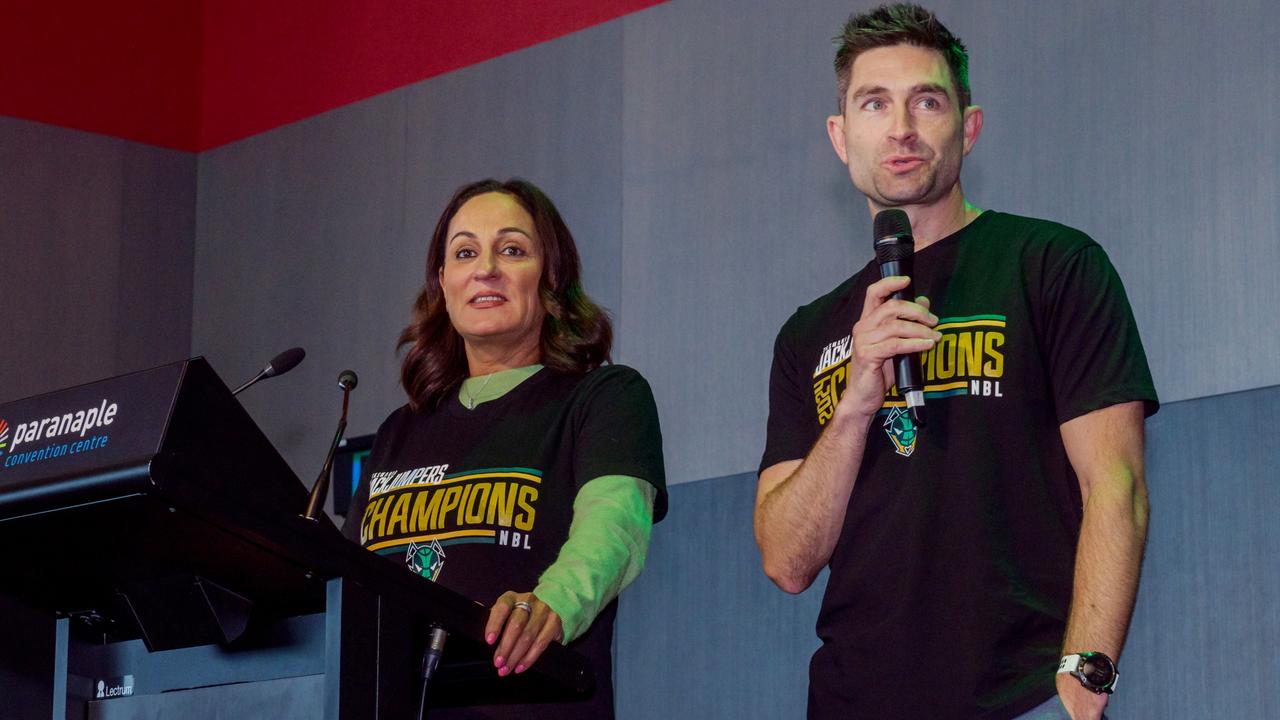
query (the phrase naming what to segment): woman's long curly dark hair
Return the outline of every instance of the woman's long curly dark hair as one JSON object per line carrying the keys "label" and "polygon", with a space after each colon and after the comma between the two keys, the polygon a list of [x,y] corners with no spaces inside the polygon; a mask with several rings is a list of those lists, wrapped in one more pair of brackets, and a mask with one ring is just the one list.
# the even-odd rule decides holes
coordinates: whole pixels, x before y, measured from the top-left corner
{"label": "woman's long curly dark hair", "polygon": [[581,264],[573,237],[550,199],[536,185],[517,177],[502,183],[491,178],[466,185],[457,190],[438,220],[427,253],[425,283],[415,303],[412,323],[400,334],[398,348],[406,348],[400,377],[414,411],[437,406],[447,393],[469,375],[462,337],[453,327],[446,310],[439,272],[444,265],[448,226],[462,205],[475,196],[494,192],[506,194],[517,200],[533,219],[538,242],[545,260],[539,285],[539,297],[546,312],[540,337],[541,363],[560,372],[583,374],[610,360],[612,329],[608,315],[585,295],[580,282]]}

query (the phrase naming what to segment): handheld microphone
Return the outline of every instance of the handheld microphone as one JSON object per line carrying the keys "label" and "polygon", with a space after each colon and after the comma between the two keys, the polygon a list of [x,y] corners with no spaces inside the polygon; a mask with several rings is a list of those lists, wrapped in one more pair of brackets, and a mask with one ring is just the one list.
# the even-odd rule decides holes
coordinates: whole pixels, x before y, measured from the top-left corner
{"label": "handheld microphone", "polygon": [[233,397],[261,380],[282,375],[297,366],[305,357],[305,351],[298,346],[284,351],[273,358],[259,373],[232,392]]}
{"label": "handheld microphone", "polygon": [[[893,276],[907,276],[913,280],[905,288],[892,294],[891,299],[914,301],[913,272],[914,242],[909,219],[904,210],[894,208],[881,211],[874,217],[874,247],[882,278]],[[916,425],[923,427],[924,385],[919,352],[894,356],[895,382],[899,391],[905,399],[910,417]]]}
{"label": "handheld microphone", "polygon": [[309,496],[307,507],[303,517],[308,520],[314,521],[318,519],[329,489],[334,454],[343,437],[347,423],[347,417],[350,393],[358,383],[358,378],[355,372],[348,369],[339,374],[338,385],[343,392],[342,412],[335,435],[330,446],[323,466]]}

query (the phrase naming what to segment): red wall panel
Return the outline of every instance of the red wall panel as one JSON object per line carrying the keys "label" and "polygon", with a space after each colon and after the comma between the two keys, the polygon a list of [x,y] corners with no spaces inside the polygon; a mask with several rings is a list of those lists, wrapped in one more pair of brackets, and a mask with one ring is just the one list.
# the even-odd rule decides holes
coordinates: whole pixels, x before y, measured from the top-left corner
{"label": "red wall panel", "polygon": [[171,0],[115,0],[111,2],[40,2],[34,0],[0,3],[0,114],[116,136],[173,148],[194,149],[198,143],[200,34],[198,4]]}
{"label": "red wall panel", "polygon": [[37,3],[29,1],[0,7],[0,113],[190,151],[205,150],[368,97],[580,30],[659,3],[655,0],[223,0],[133,0]]}

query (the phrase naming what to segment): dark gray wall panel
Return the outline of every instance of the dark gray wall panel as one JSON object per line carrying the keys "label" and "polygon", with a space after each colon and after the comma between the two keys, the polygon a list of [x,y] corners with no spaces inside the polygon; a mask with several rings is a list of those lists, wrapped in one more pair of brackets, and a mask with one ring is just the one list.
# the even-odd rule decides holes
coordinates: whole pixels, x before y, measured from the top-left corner
{"label": "dark gray wall panel", "polygon": [[825,569],[810,589],[795,597],[776,588],[762,573],[751,525],[755,485],[754,473],[683,484],[670,489],[670,515],[655,528],[646,570],[621,597],[615,641],[615,703],[620,720],[691,718],[727,718],[793,720],[804,716],[809,658],[819,645],[814,626],[827,576]]}
{"label": "dark gray wall panel", "polygon": [[[794,307],[828,290],[868,258],[869,217],[828,145],[823,122],[834,105],[830,39],[852,7],[835,1],[801,5],[674,2],[262,135],[201,156],[197,344],[229,378],[246,375],[292,336],[313,352],[292,389],[260,390],[246,400],[293,462],[314,465],[335,399],[322,390],[344,364],[363,372],[352,431],[369,431],[399,398],[392,347],[420,279],[422,246],[445,196],[460,182],[482,175],[524,174],[545,186],[560,203],[583,248],[588,290],[617,314],[617,360],[637,366],[655,386],[666,431],[671,482],[750,471],[759,455],[766,409],[765,390],[772,334]],[[1255,310],[1277,302],[1276,134],[1280,90],[1253,82],[1277,62],[1280,9],[1270,5],[1193,6],[1166,13],[1131,6],[940,2],[936,9],[971,46],[975,95],[987,111],[987,127],[964,172],[969,193],[980,205],[1056,219],[1090,231],[1105,244],[1127,281],[1160,391],[1169,400],[1279,383],[1280,334],[1256,331]],[[347,259],[345,278],[326,271],[333,257]],[[265,305],[284,310],[255,319]]]}
{"label": "dark gray wall panel", "polygon": [[[1107,248],[1127,283],[1161,395],[1174,400],[1280,383],[1280,332],[1261,331],[1259,310],[1280,302],[1278,230],[1280,90],[1259,80],[1280,62],[1280,6],[1260,3],[1161,5],[942,1],[931,4],[969,46],[975,99],[986,109],[986,128],[964,171],[965,188],[977,205],[1064,221],[1094,234]],[[757,463],[763,438],[767,372],[774,333],[795,306],[823,294],[869,258],[870,218],[828,143],[823,122],[834,106],[831,39],[848,13],[871,3],[669,3],[625,19],[624,206],[623,304],[627,315],[621,356],[647,373],[656,390],[667,433],[669,470],[673,482],[747,471]]]}
{"label": "dark gray wall panel", "polygon": [[[1280,506],[1280,436],[1272,430],[1280,423],[1280,386],[1170,404],[1148,422],[1147,469],[1152,515],[1145,567],[1127,649],[1121,662],[1122,677],[1110,714],[1118,718],[1270,718],[1280,698],[1274,679],[1280,671],[1280,564],[1280,526],[1273,517]],[[748,474],[680,485],[671,489],[671,512],[656,528],[645,574],[622,596],[617,626],[616,681],[619,717],[628,720],[680,718],[802,718],[809,657],[819,644],[813,631],[826,576],[799,597],[786,596],[764,577],[751,531],[754,477]]]}
{"label": "dark gray wall panel", "polygon": [[870,220],[829,146],[824,126],[835,100],[827,41],[848,9],[766,4],[668,3],[626,20],[625,180],[623,306],[628,310],[622,357],[645,372],[655,388],[662,417],[669,478],[674,482],[754,470],[762,449],[770,356],[774,334],[794,308],[833,287],[866,260]]}
{"label": "dark gray wall panel", "polygon": [[200,157],[193,336],[193,352],[207,356],[229,385],[251,376],[278,351],[297,344],[307,349],[308,359],[290,374],[245,392],[242,401],[302,478],[315,478],[341,406],[335,378],[347,366],[362,376],[352,404],[352,431],[365,432],[377,426],[369,403],[396,380],[392,351],[408,302],[402,290],[415,281],[417,260],[413,247],[403,242],[405,122],[403,98],[389,94],[207,153]]}
{"label": "dark gray wall panel", "polygon": [[969,166],[981,181],[976,197],[980,204],[1059,220],[1088,231],[1106,247],[1125,280],[1159,390],[1165,400],[1179,400],[1280,383],[1280,332],[1258,332],[1259,310],[1280,303],[1280,242],[1280,90],[1269,79],[1280,62],[1280,4],[1249,1],[1226,3],[1032,3],[948,4],[972,52],[975,99],[988,110],[988,125]]}
{"label": "dark gray wall panel", "polygon": [[309,481],[318,470],[340,405],[335,378],[345,366],[357,370],[362,380],[352,399],[350,435],[372,433],[389,411],[404,403],[394,345],[422,282],[426,244],[442,207],[459,184],[484,177],[522,175],[542,186],[557,203],[579,242],[588,292],[617,312],[620,262],[620,61],[621,24],[614,22],[405,88],[201,155],[193,348],[209,357],[229,384],[251,375],[277,351],[295,343],[308,349],[308,360],[291,375],[245,393],[244,402],[298,473]]}
{"label": "dark gray wall panel", "polygon": [[597,302],[612,311],[620,326],[621,220],[621,128],[618,123],[623,100],[622,58],[618,49],[622,41],[622,23],[616,21],[406,88],[404,92],[410,120],[406,152],[408,174],[406,234],[418,242],[419,262],[443,205],[460,184],[481,178],[522,176],[543,188],[558,207],[575,238],[581,256],[585,289]]}
{"label": "dark gray wall panel", "polygon": [[[1148,424],[1147,473],[1152,511],[1143,578],[1127,649],[1121,663],[1123,676],[1114,703],[1116,717],[1272,718],[1280,701],[1280,654],[1280,526],[1275,519],[1280,506],[1280,436],[1274,430],[1280,423],[1280,386],[1166,405]],[[1186,673],[1169,669],[1185,657]]]}
{"label": "dark gray wall panel", "polygon": [[181,359],[188,354],[190,346],[192,252],[194,231],[195,155],[9,118],[0,118],[0,266],[0,293],[5,321],[0,336],[0,402]]}

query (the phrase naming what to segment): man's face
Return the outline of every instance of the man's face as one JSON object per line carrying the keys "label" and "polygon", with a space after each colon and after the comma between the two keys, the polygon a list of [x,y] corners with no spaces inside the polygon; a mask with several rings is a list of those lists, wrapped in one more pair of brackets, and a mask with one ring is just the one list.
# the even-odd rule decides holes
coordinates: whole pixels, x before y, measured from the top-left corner
{"label": "man's face", "polygon": [[877,208],[931,204],[947,196],[958,183],[962,160],[975,143],[982,124],[981,110],[974,105],[961,112],[954,83],[943,55],[935,50],[904,44],[867,50],[854,60],[843,115],[828,118],[828,132],[837,154],[848,167],[852,182]]}

